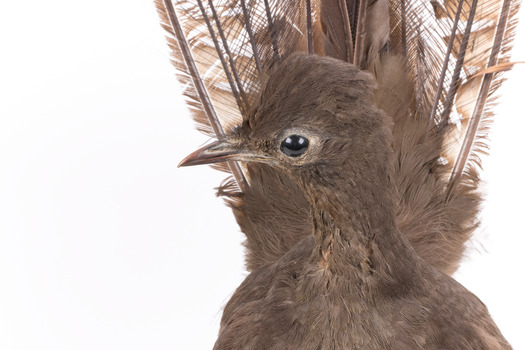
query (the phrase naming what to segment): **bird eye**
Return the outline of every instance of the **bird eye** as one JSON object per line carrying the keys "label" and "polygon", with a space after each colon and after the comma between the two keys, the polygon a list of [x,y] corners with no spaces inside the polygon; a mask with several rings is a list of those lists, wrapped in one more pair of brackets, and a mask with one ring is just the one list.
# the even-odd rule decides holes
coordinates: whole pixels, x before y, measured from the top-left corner
{"label": "bird eye", "polygon": [[297,157],[303,154],[308,148],[309,143],[308,139],[302,136],[298,135],[290,135],[285,138],[281,143],[280,148],[282,152],[288,156],[293,157]]}

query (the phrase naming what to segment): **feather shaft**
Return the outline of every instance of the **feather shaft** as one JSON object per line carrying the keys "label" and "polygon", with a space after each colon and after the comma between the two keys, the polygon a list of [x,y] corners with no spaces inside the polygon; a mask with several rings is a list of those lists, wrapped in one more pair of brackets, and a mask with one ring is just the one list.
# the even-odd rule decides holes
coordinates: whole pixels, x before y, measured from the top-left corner
{"label": "feather shaft", "polygon": [[406,10],[406,4],[405,0],[401,0],[401,39],[402,53],[401,51],[402,56],[406,56],[407,54],[407,39]]}
{"label": "feather shaft", "polygon": [[[470,119],[469,125],[456,162],[452,171],[448,186],[448,193],[458,183],[470,154],[477,132],[485,105],[489,92],[494,73],[488,73],[484,75],[472,115]],[[512,0],[504,0],[501,10],[494,40],[487,68],[496,65],[506,28],[509,15],[510,4]]]}
{"label": "feather shaft", "polygon": [[[430,120],[434,120],[436,114],[437,108],[441,95],[446,74],[448,69],[448,65],[454,42],[456,35],[457,28],[459,20],[461,16],[461,12],[464,0],[459,0],[458,6],[450,36],[443,64],[435,94],[432,109],[430,115]],[[473,5],[472,8],[476,8]]]}
{"label": "feather shaft", "polygon": [[274,24],[268,0],[264,0],[265,9],[268,22],[273,51],[274,53],[274,58],[278,61],[280,58],[277,41],[277,33]]}
{"label": "feather shaft", "polygon": [[471,32],[472,27],[476,13],[477,4],[478,0],[473,0],[462,40],[456,63],[447,94],[446,98],[443,105],[443,110],[438,127],[438,133],[445,129],[448,124],[451,111],[454,99],[458,88],[458,84],[460,77],[461,70],[463,67],[464,60]]}
{"label": "feather shaft", "polygon": [[[224,137],[225,134],[203,82],[196,66],[189,46],[184,35],[182,28],[172,4],[170,0],[162,0],[167,13],[173,31],[176,36],[180,49],[189,72],[206,114],[211,125],[218,138]],[[229,161],[228,164],[241,190],[245,190],[246,186],[246,181],[241,169],[237,163]]]}
{"label": "feather shaft", "polygon": [[469,80],[484,75],[488,73],[494,73],[499,72],[508,71],[512,69],[514,65],[519,64],[525,64],[525,61],[517,61],[515,62],[510,62],[500,63],[494,66],[485,69],[469,77]]}
{"label": "feather shaft", "polygon": [[[359,9],[359,1],[357,0],[342,0],[345,2],[345,6],[347,10],[349,15],[350,25],[353,31],[352,32],[355,36],[355,32],[357,26]],[[355,37],[354,35],[353,39],[355,42]],[[350,6],[347,5],[350,3]]]}
{"label": "feather shaft", "polygon": [[203,5],[202,0],[197,0],[198,5],[200,9],[204,20],[208,29],[211,38],[222,65],[224,73],[225,73],[233,94],[238,106],[241,108],[244,106],[240,98],[238,90],[235,84],[231,75],[230,69],[229,69],[221,49],[214,30],[212,26],[208,16]]}
{"label": "feather shaft", "polygon": [[345,0],[339,0],[339,5],[343,20],[346,42],[346,61],[351,62],[353,55],[353,47],[352,30],[348,10],[347,5]]}
{"label": "feather shaft", "polygon": [[245,0],[240,1],[243,13],[245,26],[249,37],[257,69],[260,75],[262,72],[262,68],[258,51],[252,28],[251,27],[251,22],[249,13],[247,9]]}
{"label": "feather shaft", "polygon": [[311,0],[306,0],[306,4],[307,28],[308,53],[311,54],[315,53],[314,52],[313,47],[313,30],[312,21],[311,4]]}
{"label": "feather shaft", "polygon": [[365,30],[366,12],[368,4],[368,0],[360,0],[359,9],[358,22],[357,24],[356,35],[354,53],[353,64],[359,67],[360,66],[363,48],[363,44],[365,37],[364,28]]}
{"label": "feather shaft", "polygon": [[[226,38],[216,11],[214,6],[212,0],[209,0],[209,5],[220,36],[230,64],[231,70],[234,76],[239,92],[242,101],[236,97],[237,102],[241,110],[246,109],[246,105],[247,97],[243,88],[241,80],[239,76],[238,71],[236,65],[229,48],[228,42]],[[223,64],[224,69],[227,75],[229,75],[228,68]],[[232,87],[232,92],[235,91],[231,82],[229,83]],[[218,53],[220,49],[216,46]],[[211,35],[211,27],[209,27],[210,33]],[[230,78],[227,79],[230,80]]]}

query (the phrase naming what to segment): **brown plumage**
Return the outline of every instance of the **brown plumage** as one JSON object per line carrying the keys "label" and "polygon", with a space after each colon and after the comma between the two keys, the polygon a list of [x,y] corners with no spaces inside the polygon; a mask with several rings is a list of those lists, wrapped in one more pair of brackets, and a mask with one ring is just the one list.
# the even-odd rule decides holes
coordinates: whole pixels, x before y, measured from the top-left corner
{"label": "brown plumage", "polygon": [[[321,1],[247,1],[241,0],[205,1],[175,1],[176,11],[168,0],[157,2],[179,72],[179,77],[186,87],[186,95],[200,130],[223,137],[224,131],[238,124],[254,106],[265,76],[265,70],[295,51],[306,52],[310,46],[316,54],[329,56],[356,63],[372,72],[378,83],[373,98],[377,106],[394,118],[394,148],[396,160],[393,175],[397,201],[396,220],[401,231],[421,257],[449,275],[456,270],[465,248],[465,243],[478,225],[477,216],[480,200],[477,171],[480,153],[484,153],[487,121],[491,115],[486,102],[501,83],[501,70],[508,69],[508,52],[515,24],[512,16],[517,12],[519,1],[480,0],[476,2],[449,0],[439,2],[368,0],[365,12],[360,1],[325,0]],[[303,193],[282,171],[260,164],[239,165],[233,163],[218,168],[233,173],[235,180],[225,181],[218,193],[226,198],[246,236],[246,264],[249,271],[276,260],[304,237],[305,228],[309,227],[308,206]],[[487,67],[492,67],[493,73],[475,77]],[[309,22],[306,10],[309,3],[312,14]],[[476,94],[483,83],[485,94]],[[463,138],[470,124],[472,130]],[[290,201],[296,204],[290,212]],[[462,144],[467,146],[459,153]]]}
{"label": "brown plumage", "polygon": [[[240,127],[235,129],[222,140],[205,147],[186,158],[180,165],[192,165],[222,161],[230,159],[267,164],[286,172],[305,194],[310,207],[311,227],[307,232],[306,237],[276,261],[254,271],[237,290],[225,309],[215,349],[480,349],[511,349],[491,319],[483,303],[454,280],[420,258],[398,229],[395,220],[397,203],[393,183],[392,121],[369,100],[373,83],[369,75],[344,62],[310,55],[298,54],[289,57],[276,67],[264,85],[259,102]],[[286,149],[286,139],[299,136],[308,141],[307,147],[289,147],[300,152],[291,157]]]}
{"label": "brown plumage", "polygon": [[[179,72],[179,77],[186,87],[186,95],[200,129],[221,138],[237,133],[241,141],[251,129],[261,141],[260,147],[270,147],[287,127],[303,119],[310,132],[328,129],[314,138],[318,141],[329,139],[339,132],[352,134],[348,123],[337,124],[337,114],[364,125],[351,125],[364,132],[375,133],[352,108],[361,107],[375,115],[381,115],[384,164],[386,175],[374,184],[383,190],[390,219],[378,227],[367,215],[374,215],[374,205],[367,202],[355,208],[354,197],[339,195],[357,190],[367,193],[367,187],[358,180],[362,175],[349,167],[335,171],[339,163],[323,160],[333,171],[311,178],[300,171],[269,161],[220,164],[213,165],[234,175],[218,189],[231,207],[246,238],[246,265],[264,284],[282,277],[277,268],[299,253],[303,269],[310,269],[312,253],[327,242],[311,239],[320,212],[329,213],[329,222],[338,223],[334,232],[349,226],[348,217],[366,219],[370,229],[386,233],[375,238],[383,248],[378,250],[370,248],[369,236],[350,250],[340,249],[341,256],[358,261],[361,254],[377,262],[368,266],[371,274],[400,286],[398,272],[418,287],[410,288],[408,302],[415,302],[415,310],[427,309],[453,295],[461,299],[461,303],[441,312],[429,312],[424,320],[448,320],[453,312],[487,319],[485,327],[475,331],[459,321],[451,339],[459,339],[456,330],[462,329],[464,338],[481,339],[483,332],[500,337],[479,302],[441,273],[452,274],[457,268],[468,240],[476,228],[480,196],[478,189],[479,154],[483,153],[492,96],[501,83],[501,71],[509,69],[508,52],[519,0],[449,0],[424,2],[416,0],[348,0],[288,1],[267,0],[179,1],[158,0],[157,4]],[[387,317],[389,313],[406,312],[387,303],[369,303],[381,294],[390,300],[396,295],[380,281],[373,281],[383,287],[360,294],[359,308]],[[317,184],[321,179],[335,184],[333,201],[341,205],[328,210],[318,197],[324,191]],[[244,307],[242,293],[253,292],[254,277],[250,276],[227,307],[235,313]],[[367,157],[366,148],[353,145],[361,172],[369,175],[376,170]],[[444,343],[444,335],[428,325],[420,344]],[[293,76],[310,81],[311,85],[302,89],[289,85]],[[407,329],[421,322],[417,319],[391,331],[408,336]],[[398,343],[406,340],[383,335],[368,340]],[[444,287],[430,298],[422,298],[432,284]],[[355,156],[342,146],[338,161],[343,162]],[[326,291],[335,299],[337,295],[346,300],[346,292],[336,288]],[[330,239],[330,250],[351,239]],[[353,321],[347,324],[359,329],[372,320]],[[352,82],[359,81],[362,91],[347,92]],[[334,304],[325,316],[330,318],[341,310]],[[225,312],[223,328],[236,317]],[[399,259],[381,259],[385,254],[395,254]],[[332,70],[349,79],[345,85]],[[307,58],[295,52],[306,52],[318,55]],[[317,321],[305,317],[301,321],[315,325]],[[407,266],[418,267],[412,272],[401,272]],[[303,301],[310,305],[312,295],[306,295]],[[339,90],[332,89],[337,80],[342,84]],[[345,326],[339,325],[335,332],[344,332]],[[279,317],[277,311],[264,317]],[[319,107],[323,113],[312,115]],[[333,57],[324,61],[319,56]],[[261,293],[257,298],[270,298]],[[332,281],[329,273],[324,281]],[[353,338],[362,336],[357,330]]]}

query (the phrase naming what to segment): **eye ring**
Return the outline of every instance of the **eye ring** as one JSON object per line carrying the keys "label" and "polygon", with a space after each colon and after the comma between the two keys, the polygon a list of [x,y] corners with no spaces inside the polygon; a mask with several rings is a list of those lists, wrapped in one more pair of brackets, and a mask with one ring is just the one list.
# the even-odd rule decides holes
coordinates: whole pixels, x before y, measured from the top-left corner
{"label": "eye ring", "polygon": [[280,149],[285,155],[292,157],[298,157],[305,153],[308,148],[309,144],[309,140],[305,137],[297,134],[293,134],[283,138],[285,139],[281,142]]}

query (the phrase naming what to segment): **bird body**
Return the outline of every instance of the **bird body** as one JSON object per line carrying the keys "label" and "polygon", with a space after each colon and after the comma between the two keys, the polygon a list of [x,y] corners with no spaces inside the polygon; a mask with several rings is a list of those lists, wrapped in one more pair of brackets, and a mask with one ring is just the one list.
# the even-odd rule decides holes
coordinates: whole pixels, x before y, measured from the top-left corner
{"label": "bird body", "polygon": [[319,265],[312,253],[316,247],[313,238],[309,237],[302,241],[275,263],[261,267],[246,278],[224,309],[219,336],[214,349],[471,349],[507,349],[511,348],[501,335],[481,301],[450,277],[434,269],[418,267],[406,272],[403,281],[385,281],[376,276],[363,276],[360,268],[351,269],[347,275],[338,275]]}
{"label": "bird body", "polygon": [[[281,169],[303,190],[310,205],[311,229],[305,238],[276,261],[255,270],[241,285],[225,308],[215,349],[456,349],[510,349],[482,302],[451,278],[422,259],[398,230],[395,220],[396,204],[392,179],[394,153],[392,149],[392,120],[371,103],[373,83],[371,77],[354,66],[333,59],[301,54],[295,54],[283,61],[270,75],[256,107],[245,122],[222,141],[209,145],[187,157],[180,165],[191,165],[236,159],[251,162],[262,162]],[[308,141],[308,147],[299,155],[283,150],[283,140],[299,135]],[[282,72],[298,66],[321,75],[305,75],[299,70],[284,77]]]}
{"label": "bird body", "polygon": [[171,35],[168,39],[197,124],[205,133],[213,130],[218,140],[189,155],[180,166],[210,164],[233,175],[219,187],[219,194],[225,198],[246,237],[246,264],[250,273],[225,308],[215,349],[510,349],[482,302],[449,276],[457,269],[468,240],[478,224],[479,193],[478,156],[484,146],[483,122],[491,113],[486,107],[500,83],[500,72],[511,66],[505,54],[512,37],[512,18],[520,4],[514,0],[449,0],[428,2],[401,0],[210,1],[176,1],[180,19],[170,0],[157,1],[163,25]]}

